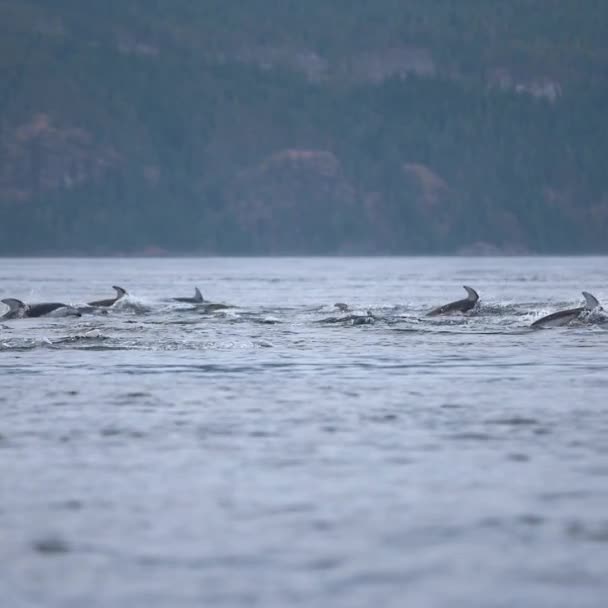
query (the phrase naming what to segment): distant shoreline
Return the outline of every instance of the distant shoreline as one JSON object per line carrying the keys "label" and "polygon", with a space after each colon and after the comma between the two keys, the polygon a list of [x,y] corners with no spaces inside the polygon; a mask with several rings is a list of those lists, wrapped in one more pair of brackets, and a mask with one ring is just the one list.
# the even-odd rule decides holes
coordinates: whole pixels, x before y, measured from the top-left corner
{"label": "distant shoreline", "polygon": [[293,254],[287,253],[265,254],[236,254],[202,253],[190,252],[192,253],[172,253],[151,255],[139,253],[127,253],[105,254],[75,253],[22,254],[0,254],[0,259],[128,259],[191,259],[195,258],[206,259],[300,259],[313,258],[324,259],[391,258],[453,258],[458,259],[469,258],[473,259],[516,258],[558,258],[562,257],[577,258],[601,258],[608,257],[608,252],[546,253],[501,253],[489,254],[441,253],[413,253],[391,254],[378,253],[360,254],[347,254],[343,253],[331,254]]}

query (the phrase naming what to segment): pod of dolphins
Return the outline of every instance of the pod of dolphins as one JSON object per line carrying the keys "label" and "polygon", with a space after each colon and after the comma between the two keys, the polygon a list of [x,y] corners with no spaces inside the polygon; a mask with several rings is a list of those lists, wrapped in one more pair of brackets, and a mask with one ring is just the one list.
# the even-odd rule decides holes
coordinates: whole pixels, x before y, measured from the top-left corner
{"label": "pod of dolphins", "polygon": [[[7,298],[0,301],[10,308],[4,315],[0,316],[2,320],[40,317],[61,309],[69,316],[80,316],[84,313],[99,311],[105,311],[129,294],[124,288],[115,285],[111,287],[116,291],[116,297],[91,301],[85,306],[76,307],[60,302],[50,302],[29,304],[15,298]],[[199,289],[196,286],[194,296],[190,297],[175,297],[171,299],[178,302],[204,306],[207,311],[214,311],[231,307],[224,304],[209,302],[204,299]]]}
{"label": "pod of dolphins", "polygon": [[60,302],[53,302],[33,304],[27,304],[20,300],[13,298],[8,298],[0,301],[9,307],[9,311],[4,314],[0,319],[12,319],[38,317],[46,315],[60,309],[65,309],[67,313],[76,316],[80,316],[82,312],[87,312],[91,310],[109,308],[126,295],[127,291],[118,286],[112,286],[117,295],[113,298],[98,300],[88,303],[87,307],[76,308]]}
{"label": "pod of dolphins", "polygon": [[[59,309],[65,309],[68,314],[79,316],[84,312],[91,312],[97,310],[106,310],[114,305],[128,294],[126,290],[118,286],[112,286],[116,293],[115,297],[97,300],[90,302],[84,307],[77,308],[58,302],[27,304],[20,300],[13,298],[8,298],[0,301],[10,308],[0,319],[4,320],[13,319],[44,316]],[[532,328],[555,327],[564,326],[574,321],[584,318],[593,312],[604,311],[597,298],[583,290],[584,305],[579,307],[557,311],[542,317],[531,324]],[[463,285],[468,297],[438,307],[430,311],[426,316],[436,316],[457,313],[465,313],[475,308],[479,300],[479,295],[473,288]],[[173,297],[174,301],[196,305],[203,305],[208,312],[228,308],[228,305],[212,303],[205,300],[196,286],[194,296],[190,297]],[[375,320],[372,311],[367,311],[367,317],[352,315],[354,321]],[[348,304],[338,303],[334,306],[341,312],[349,312]],[[348,320],[348,316],[331,320],[341,321]]]}

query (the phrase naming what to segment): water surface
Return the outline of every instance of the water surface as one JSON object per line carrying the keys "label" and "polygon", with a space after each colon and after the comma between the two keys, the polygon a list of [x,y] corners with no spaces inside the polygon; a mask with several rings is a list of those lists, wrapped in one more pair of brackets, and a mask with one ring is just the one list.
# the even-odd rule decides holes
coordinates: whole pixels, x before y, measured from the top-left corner
{"label": "water surface", "polygon": [[[123,285],[131,294],[106,314],[0,321],[0,594],[6,607],[104,607],[294,606],[572,607],[603,607],[608,590],[608,368],[608,325],[589,323],[551,330],[529,330],[531,321],[560,308],[581,305],[583,288],[608,304],[607,258],[410,258],[206,259],[3,259],[0,264],[0,295],[32,302],[57,300],[74,305],[112,295],[111,284]],[[482,304],[472,314],[430,319],[423,315],[433,307],[464,296],[463,282],[478,289]],[[232,304],[236,308],[214,312],[170,301],[172,296],[191,295],[196,284],[211,301]],[[373,324],[341,319],[334,302],[348,302],[357,317],[373,312]]]}

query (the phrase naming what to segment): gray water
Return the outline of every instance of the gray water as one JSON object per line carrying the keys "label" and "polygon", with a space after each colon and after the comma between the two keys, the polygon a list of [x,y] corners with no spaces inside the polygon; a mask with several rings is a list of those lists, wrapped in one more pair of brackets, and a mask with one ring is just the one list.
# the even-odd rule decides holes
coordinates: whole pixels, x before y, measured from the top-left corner
{"label": "gray water", "polygon": [[[0,605],[4,607],[309,607],[604,607],[608,593],[608,488],[608,326],[589,322],[559,329],[529,330],[530,323],[543,314],[580,304],[583,288],[608,304],[607,258],[406,258],[312,259],[3,259],[0,264],[0,295],[32,302],[58,300],[76,305],[112,295],[111,284],[123,285],[131,294],[106,314],[0,321]],[[481,307],[466,316],[424,318],[429,308],[464,296],[463,282],[480,291]],[[169,301],[173,295],[190,295],[197,284],[207,299],[237,306],[214,313]],[[333,303],[346,302],[363,315],[370,308],[377,319],[368,325],[339,320]]]}

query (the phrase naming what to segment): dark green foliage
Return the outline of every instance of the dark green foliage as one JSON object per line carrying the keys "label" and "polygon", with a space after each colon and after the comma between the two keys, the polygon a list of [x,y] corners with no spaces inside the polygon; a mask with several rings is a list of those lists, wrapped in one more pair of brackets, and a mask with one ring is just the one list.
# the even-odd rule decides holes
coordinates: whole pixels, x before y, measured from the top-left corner
{"label": "dark green foliage", "polygon": [[[0,253],[131,252],[153,247],[175,252],[196,251],[210,253],[452,252],[480,241],[503,248],[557,253],[608,250],[608,191],[606,173],[608,130],[604,126],[608,97],[605,81],[608,59],[604,28],[608,18],[608,4],[590,0],[583,5],[573,0],[377,0],[249,0],[245,2],[178,0],[0,0]],[[353,77],[345,67],[367,52],[386,52],[399,47],[421,48],[433,58],[432,74],[388,77],[378,84]],[[554,102],[490,86],[492,72],[505,69],[522,83],[547,79],[561,84],[561,96]],[[312,82],[286,58],[308,48],[328,61],[322,80]],[[19,132],[41,114],[49,119],[43,136],[21,137]],[[260,67],[266,56],[250,58],[259,51],[275,59],[271,69]],[[279,155],[286,150],[309,151],[311,155]]]}

